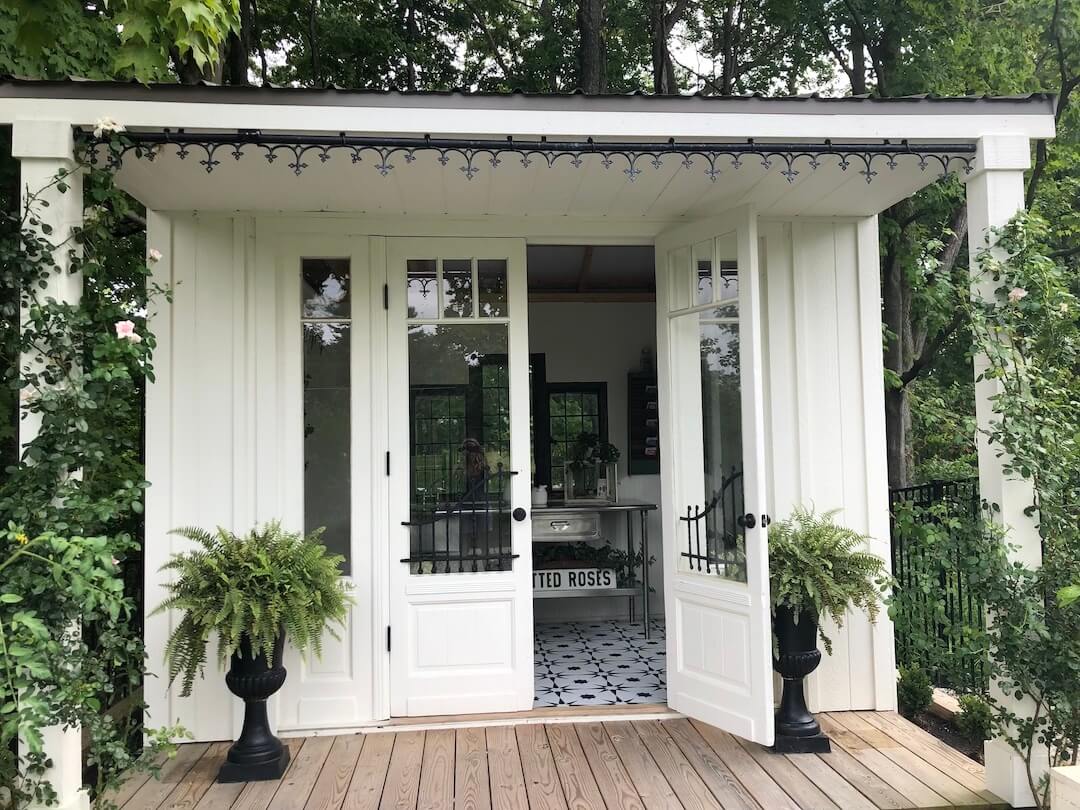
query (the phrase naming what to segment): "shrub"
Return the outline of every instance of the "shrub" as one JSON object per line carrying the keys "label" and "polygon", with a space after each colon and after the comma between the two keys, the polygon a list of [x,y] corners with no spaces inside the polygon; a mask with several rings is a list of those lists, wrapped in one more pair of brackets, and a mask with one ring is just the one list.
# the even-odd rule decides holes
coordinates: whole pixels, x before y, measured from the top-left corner
{"label": "shrub", "polygon": [[973,742],[980,742],[989,738],[992,730],[993,722],[993,712],[989,704],[980,695],[966,694],[959,697],[960,711],[955,720],[959,732]]}
{"label": "shrub", "polygon": [[933,692],[933,686],[929,677],[921,667],[901,667],[897,689],[897,698],[901,713],[908,717],[912,717],[928,708],[932,702]]}

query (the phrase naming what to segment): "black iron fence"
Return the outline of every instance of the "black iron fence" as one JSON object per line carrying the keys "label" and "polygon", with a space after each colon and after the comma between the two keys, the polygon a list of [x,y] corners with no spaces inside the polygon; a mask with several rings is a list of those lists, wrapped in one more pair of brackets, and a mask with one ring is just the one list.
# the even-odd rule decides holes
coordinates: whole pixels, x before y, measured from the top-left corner
{"label": "black iron fence", "polygon": [[985,612],[970,583],[971,555],[978,545],[974,541],[982,531],[982,509],[977,478],[948,481],[938,481],[890,490],[892,567],[895,579],[895,592],[892,610],[895,627],[897,661],[900,666],[923,668],[937,686],[968,692],[984,692],[988,684],[988,668],[985,656],[979,651],[977,641],[985,625]]}

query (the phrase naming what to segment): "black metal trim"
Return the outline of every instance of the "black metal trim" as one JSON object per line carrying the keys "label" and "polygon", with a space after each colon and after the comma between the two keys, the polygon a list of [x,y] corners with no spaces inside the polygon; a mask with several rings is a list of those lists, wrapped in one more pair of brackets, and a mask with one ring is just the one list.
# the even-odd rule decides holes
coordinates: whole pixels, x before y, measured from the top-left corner
{"label": "black metal trim", "polygon": [[220,165],[219,152],[225,150],[236,162],[246,155],[245,147],[261,148],[264,159],[271,164],[284,154],[294,175],[299,176],[309,165],[308,158],[327,163],[336,151],[344,150],[353,164],[361,163],[366,152],[375,156],[374,167],[383,177],[396,167],[391,161],[398,156],[406,163],[414,162],[419,151],[433,151],[445,167],[454,156],[464,161],[458,168],[470,181],[481,169],[482,162],[496,170],[507,155],[517,156],[525,168],[538,161],[550,168],[565,158],[575,168],[581,168],[583,155],[598,155],[604,168],[611,168],[616,158],[627,163],[623,171],[632,182],[644,171],[639,162],[660,169],[666,156],[682,157],[682,165],[689,171],[697,158],[705,162],[705,174],[715,183],[725,161],[734,169],[742,167],[745,155],[760,158],[760,165],[767,170],[778,164],[789,184],[803,171],[795,163],[814,171],[822,166],[822,158],[836,158],[836,166],[844,172],[856,165],[869,184],[879,173],[876,166],[895,170],[899,158],[914,158],[923,172],[935,161],[944,176],[954,170],[971,173],[977,146],[972,142],[911,144],[908,140],[858,143],[808,142],[759,143],[752,139],[734,142],[677,142],[674,138],[658,142],[598,142],[591,138],[581,141],[515,140],[399,137],[273,133],[250,130],[210,133],[165,129],[160,132],[123,132],[119,148],[107,148],[108,138],[89,139],[86,146],[91,163],[99,163],[103,151],[110,166],[119,167],[130,152],[138,159],[154,160],[164,146],[172,147],[182,161],[198,149],[204,154],[197,162],[210,174]]}
{"label": "black metal trim", "polygon": [[[687,550],[680,553],[681,557],[688,560],[691,570],[701,571],[703,562],[706,573],[722,574],[724,566],[745,564],[738,559],[738,540],[740,536],[745,540],[745,529],[755,527],[756,519],[752,513],[745,513],[744,494],[742,487],[743,471],[733,467],[730,474],[721,478],[720,487],[706,505],[687,506],[685,515],[678,516],[678,520],[686,524],[686,536]],[[702,526],[703,522],[705,528],[703,537]]]}

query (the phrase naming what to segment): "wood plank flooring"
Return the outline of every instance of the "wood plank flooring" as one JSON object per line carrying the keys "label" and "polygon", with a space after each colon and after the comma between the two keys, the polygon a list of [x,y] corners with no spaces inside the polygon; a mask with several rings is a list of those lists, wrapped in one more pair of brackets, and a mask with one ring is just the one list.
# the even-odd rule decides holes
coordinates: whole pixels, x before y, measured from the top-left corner
{"label": "wood plank flooring", "polygon": [[832,754],[780,755],[702,723],[683,718],[625,720],[618,722],[559,722],[382,731],[360,734],[287,739],[293,759],[281,781],[219,786],[213,780],[229,746],[225,743],[184,745],[156,779],[136,775],[113,795],[122,810],[501,810],[849,810],[936,810],[940,808],[994,808],[1007,806],[983,788],[983,768],[893,712],[842,712],[819,715],[823,726],[834,742]]}

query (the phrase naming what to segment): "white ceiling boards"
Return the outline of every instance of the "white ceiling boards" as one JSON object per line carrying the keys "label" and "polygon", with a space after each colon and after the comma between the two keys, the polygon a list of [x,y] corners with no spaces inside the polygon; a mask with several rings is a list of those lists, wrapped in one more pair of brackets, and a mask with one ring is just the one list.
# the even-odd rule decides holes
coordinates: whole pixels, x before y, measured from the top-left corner
{"label": "white ceiling boards", "polygon": [[780,154],[711,155],[675,154],[637,156],[565,153],[553,158],[517,153],[467,155],[422,149],[385,155],[375,151],[270,149],[262,145],[220,148],[210,154],[201,144],[183,148],[171,143],[157,147],[153,159],[127,152],[118,176],[123,186],[150,207],[161,210],[356,212],[374,215],[413,215],[479,218],[508,216],[593,218],[641,222],[650,234],[660,225],[750,203],[763,215],[864,215],[877,212],[939,178],[944,159],[953,170],[963,171],[970,157],[877,155],[868,167],[861,157],[802,154],[791,160]]}

